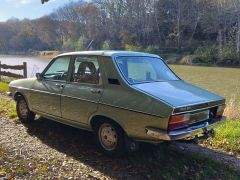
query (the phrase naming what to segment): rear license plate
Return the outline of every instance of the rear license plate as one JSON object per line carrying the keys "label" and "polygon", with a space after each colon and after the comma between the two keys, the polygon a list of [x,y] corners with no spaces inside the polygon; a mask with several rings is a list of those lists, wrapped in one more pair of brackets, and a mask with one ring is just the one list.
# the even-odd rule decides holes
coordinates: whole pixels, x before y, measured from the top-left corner
{"label": "rear license plate", "polygon": [[210,111],[208,110],[204,110],[206,111],[202,111],[193,113],[190,114],[190,124],[193,124],[199,122],[204,121],[208,119],[209,119],[209,115]]}

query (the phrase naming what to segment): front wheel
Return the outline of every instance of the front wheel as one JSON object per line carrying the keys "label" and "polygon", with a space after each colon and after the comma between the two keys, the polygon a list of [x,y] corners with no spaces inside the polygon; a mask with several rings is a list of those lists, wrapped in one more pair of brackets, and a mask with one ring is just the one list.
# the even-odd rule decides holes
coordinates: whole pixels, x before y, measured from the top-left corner
{"label": "front wheel", "polygon": [[124,144],[125,146],[124,137],[124,132],[117,124],[110,121],[104,121],[102,122],[97,124],[95,128],[94,135],[95,133],[95,139],[98,146],[102,152],[108,155],[118,156],[123,154],[124,152]]}
{"label": "front wheel", "polygon": [[19,97],[17,101],[16,109],[17,113],[17,114],[19,118],[22,123],[29,123],[33,121],[35,117],[35,113],[34,113],[31,111],[30,111],[26,101],[23,97]]}

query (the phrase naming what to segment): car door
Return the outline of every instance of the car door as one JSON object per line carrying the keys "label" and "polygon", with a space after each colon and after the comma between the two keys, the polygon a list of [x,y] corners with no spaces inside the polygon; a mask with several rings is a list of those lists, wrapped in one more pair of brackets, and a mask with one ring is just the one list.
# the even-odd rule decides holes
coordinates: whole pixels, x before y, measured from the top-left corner
{"label": "car door", "polygon": [[78,56],[73,59],[72,67],[72,76],[70,82],[67,83],[63,91],[61,99],[61,103],[62,117],[75,123],[84,125],[88,124],[88,120],[91,115],[96,111],[98,107],[98,103],[102,95],[103,89],[100,74],[100,69],[98,60],[96,56]]}
{"label": "car door", "polygon": [[68,74],[70,62],[70,56],[65,56],[63,57],[59,57],[52,61],[47,67],[41,75],[41,79],[36,81],[33,85],[30,101],[34,110],[49,115],[61,117],[60,100],[62,91],[64,88],[66,84],[66,80],[67,80],[69,76]]}

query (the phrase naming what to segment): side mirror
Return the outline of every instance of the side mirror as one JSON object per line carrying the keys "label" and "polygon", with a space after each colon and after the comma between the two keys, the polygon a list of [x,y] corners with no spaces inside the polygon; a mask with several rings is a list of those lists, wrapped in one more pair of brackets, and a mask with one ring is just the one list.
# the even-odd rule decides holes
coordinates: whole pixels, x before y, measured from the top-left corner
{"label": "side mirror", "polygon": [[42,77],[41,73],[36,73],[37,80],[42,80]]}

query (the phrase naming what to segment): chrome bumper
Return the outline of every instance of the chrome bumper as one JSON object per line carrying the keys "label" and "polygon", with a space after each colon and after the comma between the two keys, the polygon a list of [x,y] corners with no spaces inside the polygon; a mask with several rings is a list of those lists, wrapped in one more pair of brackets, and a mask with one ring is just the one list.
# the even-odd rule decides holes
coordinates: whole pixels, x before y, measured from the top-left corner
{"label": "chrome bumper", "polygon": [[204,123],[196,126],[192,126],[184,129],[171,131],[164,131],[156,128],[150,127],[146,127],[146,134],[154,138],[161,140],[169,141],[176,140],[191,138],[197,137],[206,136],[209,134],[211,134],[215,131],[214,127],[219,123],[225,120],[227,118],[223,117],[220,117],[222,118],[218,119],[211,123],[207,122]]}

